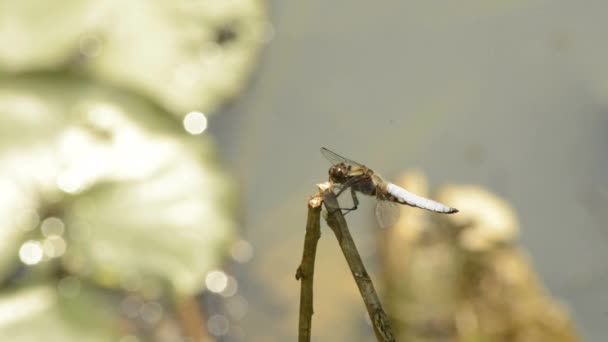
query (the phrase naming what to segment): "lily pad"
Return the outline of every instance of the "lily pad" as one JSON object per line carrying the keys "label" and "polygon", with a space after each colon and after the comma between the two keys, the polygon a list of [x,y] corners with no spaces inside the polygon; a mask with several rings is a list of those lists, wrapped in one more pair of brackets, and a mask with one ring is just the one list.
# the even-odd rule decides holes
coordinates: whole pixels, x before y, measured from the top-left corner
{"label": "lily pad", "polygon": [[63,297],[56,288],[48,286],[38,286],[24,289],[14,292],[6,292],[0,295],[0,340],[16,342],[47,341],[78,342],[84,341],[95,342],[117,341],[120,336],[116,335],[117,325],[107,304],[88,290],[79,288],[78,293],[74,298]]}
{"label": "lily pad", "polygon": [[0,7],[0,69],[12,74],[40,70],[55,71],[69,69],[84,73],[87,77],[104,81],[149,97],[170,112],[181,117],[194,110],[212,113],[224,102],[238,93],[251,73],[261,49],[271,34],[264,1],[254,0],[147,1],[143,0],[117,1],[65,0],[48,3],[37,1],[4,1]]}
{"label": "lily pad", "polygon": [[[11,206],[0,206],[0,219],[15,220],[15,210],[32,210],[43,219],[49,215],[59,218],[65,226],[66,251],[60,258],[66,269],[105,286],[138,290],[170,286],[183,295],[197,293],[204,288],[204,278],[208,271],[218,266],[234,233],[235,225],[231,208],[233,190],[230,179],[217,164],[212,141],[204,135],[195,137],[186,134],[181,126],[162,111],[148,103],[81,79],[49,77],[0,78],[0,156],[3,178],[28,190],[19,194],[26,197]],[[0,258],[18,260],[15,250],[6,253],[3,249]],[[14,224],[6,227],[15,231]]]}

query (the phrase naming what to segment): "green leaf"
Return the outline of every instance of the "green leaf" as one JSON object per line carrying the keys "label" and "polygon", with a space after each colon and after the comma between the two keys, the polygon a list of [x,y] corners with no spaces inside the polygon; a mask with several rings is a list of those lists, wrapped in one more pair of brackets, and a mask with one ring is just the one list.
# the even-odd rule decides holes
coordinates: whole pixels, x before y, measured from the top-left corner
{"label": "green leaf", "polygon": [[79,342],[83,341],[92,342],[98,342],[117,341],[119,337],[116,333],[117,323],[111,314],[110,307],[90,290],[79,286],[78,291],[72,291],[69,298],[62,295],[55,287],[43,286],[32,287],[14,292],[3,293],[0,297],[0,340],[4,341],[21,342],[44,341]]}
{"label": "green leaf", "polygon": [[48,3],[34,0],[1,2],[0,7],[0,68],[11,74],[36,70],[53,71],[75,69],[94,79],[110,83],[128,89],[152,99],[167,110],[181,117],[193,110],[211,113],[240,90],[251,73],[260,50],[271,32],[263,0],[226,1],[209,0],[199,1],[151,1],[141,0],[119,1],[63,0]]}
{"label": "green leaf", "polygon": [[[34,210],[43,220],[47,215],[60,218],[65,223],[67,250],[59,257],[68,270],[106,286],[130,290],[153,291],[171,286],[180,294],[193,294],[203,289],[205,275],[212,269],[218,267],[228,244],[233,238],[235,225],[231,208],[234,189],[230,180],[216,162],[211,141],[206,136],[194,137],[185,133],[183,127],[148,103],[82,80],[49,76],[41,77],[0,79],[0,173],[6,184],[0,182],[0,189],[7,191],[0,196],[7,205],[0,207],[0,222],[7,222],[5,232],[17,232],[6,237],[7,248],[0,251],[0,272],[11,268],[5,265],[19,261],[15,248],[23,237],[15,222],[15,212]],[[58,256],[51,252],[41,262]],[[11,190],[10,184],[18,184],[20,188]],[[31,132],[20,136],[19,131]]]}

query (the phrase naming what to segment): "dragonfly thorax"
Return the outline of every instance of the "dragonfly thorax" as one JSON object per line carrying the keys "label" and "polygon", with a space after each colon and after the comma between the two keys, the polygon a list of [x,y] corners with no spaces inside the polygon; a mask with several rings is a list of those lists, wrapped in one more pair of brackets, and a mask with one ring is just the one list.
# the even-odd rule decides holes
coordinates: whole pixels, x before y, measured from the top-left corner
{"label": "dragonfly thorax", "polygon": [[345,163],[340,163],[332,166],[330,168],[328,172],[330,181],[334,182],[335,183],[343,183],[348,179],[351,167],[344,164]]}

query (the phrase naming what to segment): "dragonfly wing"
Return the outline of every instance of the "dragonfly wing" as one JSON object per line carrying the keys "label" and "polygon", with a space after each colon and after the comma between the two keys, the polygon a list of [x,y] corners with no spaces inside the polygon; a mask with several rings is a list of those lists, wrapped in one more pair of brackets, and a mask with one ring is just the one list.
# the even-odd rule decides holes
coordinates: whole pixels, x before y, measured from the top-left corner
{"label": "dragonfly wing", "polygon": [[456,209],[435,201],[416,195],[394,184],[390,183],[387,186],[387,190],[393,197],[394,195],[396,201],[403,204],[428,210],[440,213],[451,214],[459,211]]}
{"label": "dragonfly wing", "polygon": [[375,208],[376,217],[380,226],[383,228],[389,228],[393,226],[398,220],[400,216],[400,208],[397,203],[386,199],[381,196],[378,191],[376,210]]}
{"label": "dragonfly wing", "polygon": [[349,159],[342,156],[324,147],[322,147],[320,151],[324,157],[334,165],[336,164],[343,163],[347,165],[350,165],[361,168],[365,167],[361,164]]}

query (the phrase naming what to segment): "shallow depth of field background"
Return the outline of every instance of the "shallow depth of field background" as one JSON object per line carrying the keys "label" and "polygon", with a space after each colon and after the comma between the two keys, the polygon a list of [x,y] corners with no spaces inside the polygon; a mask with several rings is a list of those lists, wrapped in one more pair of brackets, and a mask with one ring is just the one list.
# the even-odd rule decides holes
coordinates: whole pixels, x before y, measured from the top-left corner
{"label": "shallow depth of field background", "polygon": [[[432,1],[391,1],[373,5],[363,1],[307,2],[274,1],[275,35],[250,90],[211,124],[232,166],[238,168],[243,185],[247,233],[256,248],[256,256],[247,276],[251,280],[250,307],[255,313],[247,325],[253,332],[278,320],[287,321],[284,334],[293,333],[298,294],[292,275],[299,260],[305,215],[305,198],[314,192],[313,184],[325,178],[327,164],[316,150],[323,145],[377,169],[388,178],[408,168],[418,167],[427,172],[433,184],[468,183],[483,185],[507,199],[516,209],[522,225],[522,242],[551,293],[569,307],[583,335],[589,341],[600,341],[606,333],[608,233],[605,209],[608,204],[608,61],[608,46],[604,39],[608,24],[603,18],[608,6],[603,2],[531,1],[502,2],[468,1],[456,4]],[[319,307],[315,312],[313,328],[324,326],[339,331],[357,309],[361,323],[365,313],[330,230],[324,230],[319,255],[316,302],[333,301],[340,313],[332,316]],[[368,238],[368,216],[374,211],[371,200],[348,219],[359,242]],[[356,301],[342,306],[348,293]],[[330,317],[343,319],[342,323],[326,321]],[[267,336],[273,332],[262,332],[257,336]]]}
{"label": "shallow depth of field background", "polygon": [[[218,242],[211,262],[202,264],[194,261],[195,252],[177,262],[185,271],[181,275],[155,270],[151,276],[178,277],[169,288],[184,284],[183,297],[196,296],[215,282],[207,274],[188,276],[189,269],[227,272],[216,275],[238,283],[235,293],[204,294],[201,300],[205,313],[201,326],[213,328],[220,341],[294,341],[297,331],[299,285],[293,276],[301,257],[308,196],[316,191],[315,184],[326,180],[328,165],[319,152],[321,145],[367,165],[390,179],[413,167],[425,171],[433,187],[451,183],[480,185],[506,199],[517,211],[521,228],[520,246],[530,255],[533,265],[553,298],[567,308],[584,340],[601,341],[608,332],[608,237],[606,208],[608,204],[608,45],[606,41],[608,4],[601,1],[465,1],[457,3],[419,0],[372,3],[364,1],[272,1],[267,5],[268,17],[253,50],[243,70],[242,92],[218,82],[224,96],[216,102],[201,102],[191,87],[171,92],[172,83],[145,85],[157,76],[140,75],[139,83],[107,75],[107,68],[87,69],[66,87],[78,99],[81,82],[99,83],[121,94],[107,97],[142,112],[136,119],[152,132],[167,136],[190,147],[201,141],[204,147],[175,148],[189,160],[205,154],[202,168],[221,174],[217,192],[205,194],[204,182],[188,190],[180,175],[165,185],[176,184],[186,198],[201,196],[203,202],[224,201],[217,215],[229,233],[210,234]],[[352,278],[330,230],[324,225],[317,255],[313,335],[317,341],[373,340],[373,335]],[[373,200],[363,198],[360,209],[346,217],[373,278],[378,277],[373,219]],[[39,72],[52,84],[63,77],[39,69],[64,70],[62,65],[48,67],[43,64],[31,70],[5,70],[0,90],[45,88],[36,81]],[[185,115],[198,109],[209,116],[208,129],[196,141],[181,127]],[[162,340],[162,335],[137,335],[161,320],[142,320],[144,328],[124,333],[125,342]],[[205,216],[190,208],[181,214],[203,215],[195,225],[205,226]],[[105,289],[114,287],[91,276],[88,282]],[[150,256],[163,243],[142,246]],[[179,240],[164,253],[180,253]],[[143,207],[140,218],[153,213],[156,207]],[[162,119],[147,123],[147,111]],[[164,58],[159,57],[149,71],[152,75]],[[157,37],[144,35],[133,38],[154,42]],[[205,99],[215,89],[200,87]],[[192,69],[178,69],[187,81]],[[122,297],[111,293],[120,311]],[[3,293],[10,298],[12,287],[5,285]],[[121,230],[115,229],[112,236],[121,241]],[[165,305],[161,296],[149,302]],[[11,55],[10,44],[0,54]],[[132,178],[117,178],[128,185]],[[170,241],[170,233],[158,240]],[[136,151],[128,160],[138,160]],[[170,308],[164,313],[179,315]]]}

